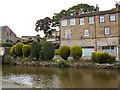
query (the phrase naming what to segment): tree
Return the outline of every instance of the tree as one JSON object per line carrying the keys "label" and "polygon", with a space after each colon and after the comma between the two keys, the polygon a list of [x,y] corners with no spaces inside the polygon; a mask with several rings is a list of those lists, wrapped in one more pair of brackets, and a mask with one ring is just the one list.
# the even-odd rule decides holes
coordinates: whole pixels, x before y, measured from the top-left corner
{"label": "tree", "polygon": [[77,15],[78,13],[78,9],[82,9],[81,10],[83,14],[88,13],[94,12],[96,10],[94,6],[86,4],[81,4],[83,3],[79,4],[69,8],[68,10],[63,10],[59,13],[55,13],[51,20],[52,23],[52,27],[57,27],[58,26],[59,28],[60,18],[61,18],[65,16],[73,14],[71,15]]}
{"label": "tree", "polygon": [[35,25],[37,27],[35,29],[38,33],[38,31],[42,31],[42,29],[45,35],[46,38],[49,33],[51,35],[52,34],[51,31],[51,19],[48,17],[46,17],[46,18],[38,20]]}

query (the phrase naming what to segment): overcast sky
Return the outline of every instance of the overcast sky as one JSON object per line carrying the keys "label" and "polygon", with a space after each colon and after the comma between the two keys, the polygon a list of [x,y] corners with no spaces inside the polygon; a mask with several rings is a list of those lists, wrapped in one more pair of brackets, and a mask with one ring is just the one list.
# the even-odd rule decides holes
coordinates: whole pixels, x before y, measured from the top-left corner
{"label": "overcast sky", "polygon": [[[37,20],[42,19],[46,17],[51,17],[55,14],[53,13],[58,13],[62,10],[64,9],[67,10],[68,8],[81,3],[87,3],[87,4],[96,6],[97,3],[101,11],[106,10],[108,10],[115,7],[115,2],[120,0],[1,0],[0,9],[0,26],[8,25],[15,33],[16,35],[20,37],[23,36],[32,36],[37,35],[37,32],[35,30],[35,24]],[[41,36],[43,35],[42,33]]]}

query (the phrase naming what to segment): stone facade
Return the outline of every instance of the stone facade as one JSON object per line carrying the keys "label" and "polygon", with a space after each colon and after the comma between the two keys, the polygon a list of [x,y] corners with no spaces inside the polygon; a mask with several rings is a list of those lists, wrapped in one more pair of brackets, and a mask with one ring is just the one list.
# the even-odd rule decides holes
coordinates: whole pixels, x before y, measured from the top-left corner
{"label": "stone facade", "polygon": [[17,42],[15,41],[20,40],[20,38],[16,36],[16,34],[7,26],[1,26],[0,29],[0,42],[6,42],[6,39],[10,39],[14,42]]}
{"label": "stone facade", "polygon": [[[119,58],[120,54],[119,56],[120,38],[120,10],[118,9],[114,9],[116,10],[97,12],[95,12],[91,14],[84,14],[73,16],[66,16],[61,19],[61,24],[60,22],[61,30],[61,45],[68,45],[70,47],[74,45],[78,45],[83,47],[87,46],[85,47],[93,46],[94,48],[94,50],[99,51],[100,49],[100,47],[105,46],[114,46],[116,47],[117,57]],[[110,34],[106,35],[105,32],[105,27],[110,27]],[[68,39],[66,39],[66,30],[70,30],[70,38]],[[111,14],[115,14],[115,21],[110,21],[110,16]],[[87,29],[89,30],[89,36],[84,36],[84,30]],[[89,17],[93,17],[94,19],[94,23],[92,24],[89,23]],[[70,20],[74,18],[75,20],[75,25],[70,25]],[[62,20],[67,20],[67,26],[62,26]],[[80,18],[84,18],[84,25],[80,25]],[[100,22],[100,16],[104,15],[102,16],[104,16],[104,20],[105,20],[104,22]]]}

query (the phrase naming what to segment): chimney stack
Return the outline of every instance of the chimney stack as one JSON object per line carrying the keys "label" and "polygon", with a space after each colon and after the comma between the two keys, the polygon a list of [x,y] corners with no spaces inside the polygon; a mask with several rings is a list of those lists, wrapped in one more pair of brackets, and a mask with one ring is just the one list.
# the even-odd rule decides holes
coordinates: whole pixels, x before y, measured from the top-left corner
{"label": "chimney stack", "polygon": [[119,8],[118,2],[116,0],[116,10],[120,9]]}
{"label": "chimney stack", "polygon": [[96,12],[99,12],[99,8],[97,3],[96,6]]}
{"label": "chimney stack", "polygon": [[81,15],[82,13],[81,9],[78,9],[78,15]]}

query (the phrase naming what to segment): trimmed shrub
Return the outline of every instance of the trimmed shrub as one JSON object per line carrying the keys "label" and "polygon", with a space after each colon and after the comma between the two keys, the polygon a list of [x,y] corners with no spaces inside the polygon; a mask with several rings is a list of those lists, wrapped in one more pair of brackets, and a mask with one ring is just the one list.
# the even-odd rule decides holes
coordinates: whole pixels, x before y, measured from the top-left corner
{"label": "trimmed shrub", "polygon": [[29,45],[23,45],[22,48],[22,52],[25,57],[28,57],[30,54],[31,50],[31,46]]}
{"label": "trimmed shrub", "polygon": [[19,42],[18,42],[15,47],[15,52],[17,56],[22,56],[22,49],[23,43]]}
{"label": "trimmed shrub", "polygon": [[108,62],[111,64],[115,62],[116,58],[116,56],[112,54],[111,55],[110,53]]}
{"label": "trimmed shrub", "polygon": [[95,63],[96,61],[96,52],[92,52],[91,57],[91,58]]}
{"label": "trimmed shrub", "polygon": [[96,62],[102,64],[103,63],[107,63],[109,55],[108,52],[103,51],[99,51],[97,52],[96,53]]}
{"label": "trimmed shrub", "polygon": [[55,55],[59,55],[59,49],[55,49]]}
{"label": "trimmed shrub", "polygon": [[70,50],[71,54],[71,56],[75,59],[79,59],[82,55],[82,48],[78,45],[73,45]]}
{"label": "trimmed shrub", "polygon": [[39,54],[39,60],[44,60],[44,58],[43,51],[40,51]]}
{"label": "trimmed shrub", "polygon": [[10,52],[11,57],[12,56],[16,54],[15,51],[15,45],[11,47]]}
{"label": "trimmed shrub", "polygon": [[34,57],[32,58],[36,57],[37,61],[39,58],[39,53],[42,49],[42,48],[41,44],[37,42],[33,42],[31,46],[31,57]]}
{"label": "trimmed shrub", "polygon": [[2,42],[0,43],[1,47],[12,47],[13,45],[13,43],[9,42],[4,42],[6,43]]}
{"label": "trimmed shrub", "polygon": [[59,49],[60,45],[58,44],[56,44],[55,49]]}
{"label": "trimmed shrub", "polygon": [[45,42],[43,46],[43,49],[42,49],[45,61],[46,60],[52,60],[54,56],[55,52],[55,49],[53,44],[49,42]]}
{"label": "trimmed shrub", "polygon": [[59,55],[65,60],[67,60],[70,54],[70,48],[68,46],[64,45],[60,47],[59,50]]}
{"label": "trimmed shrub", "polygon": [[9,39],[6,39],[6,42],[11,42],[12,44],[13,41]]}

